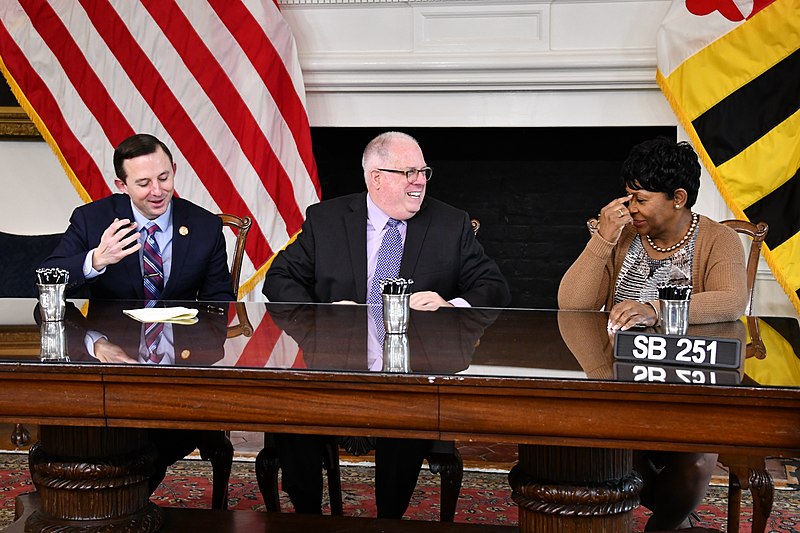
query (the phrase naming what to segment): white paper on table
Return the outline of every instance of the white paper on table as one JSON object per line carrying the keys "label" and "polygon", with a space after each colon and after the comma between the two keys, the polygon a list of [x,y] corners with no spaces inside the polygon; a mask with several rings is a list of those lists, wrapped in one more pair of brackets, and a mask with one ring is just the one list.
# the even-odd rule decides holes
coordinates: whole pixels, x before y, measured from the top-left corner
{"label": "white paper on table", "polygon": [[123,310],[124,314],[139,321],[148,323],[159,322],[165,322],[190,325],[196,323],[199,319],[195,316],[199,313],[197,309],[182,307],[172,307],[160,308],[155,307],[151,308],[146,308],[127,310]]}

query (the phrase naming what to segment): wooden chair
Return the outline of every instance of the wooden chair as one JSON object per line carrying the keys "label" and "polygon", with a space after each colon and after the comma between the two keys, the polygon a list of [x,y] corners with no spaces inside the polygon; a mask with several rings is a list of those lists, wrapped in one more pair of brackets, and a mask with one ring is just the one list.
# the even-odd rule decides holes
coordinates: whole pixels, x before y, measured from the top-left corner
{"label": "wooden chair", "polygon": [[[463,461],[454,441],[432,441],[430,450],[424,455],[431,472],[440,475],[441,480],[440,507],[440,521],[445,522],[453,522],[463,477]],[[280,512],[280,507],[278,481],[279,461],[273,435],[265,433],[265,445],[256,458],[256,476],[266,509],[271,512]],[[343,512],[341,489],[341,474],[339,464],[339,441],[332,436],[325,445],[325,451],[323,455],[323,467],[327,474],[331,515],[341,516]],[[374,449],[374,440],[365,438],[349,438],[351,445],[344,444],[345,448],[354,455],[363,455]],[[471,218],[470,223],[475,236],[481,226],[479,220]]]}
{"label": "wooden chair", "polygon": [[[197,447],[202,458],[211,462],[213,475],[212,494],[212,509],[227,509],[229,480],[231,472],[234,452],[229,436],[229,431],[208,431],[202,433]],[[251,219],[247,217],[242,218],[229,214],[218,214],[224,226],[233,228],[237,236],[231,270],[233,293],[238,295],[240,275],[244,256],[247,235],[251,226]],[[243,334],[252,335],[252,329],[243,306],[237,305],[238,325],[229,327],[227,337]]]}
{"label": "wooden chair", "polygon": [[222,221],[223,226],[231,228],[237,236],[231,269],[232,282],[234,293],[238,296],[241,271],[245,250],[246,239],[252,224],[252,221],[248,215],[242,218],[235,215],[229,214],[218,214]]}
{"label": "wooden chair", "polygon": [[[771,512],[774,494],[773,480],[766,467],[765,456],[750,456],[731,453],[721,453],[718,461],[729,469],[728,513],[727,531],[739,531],[741,496],[742,489],[750,489],[753,501],[753,518],[751,532],[765,532],[766,522]],[[765,358],[766,350],[761,340],[757,318],[752,316],[756,274],[762,246],[768,231],[768,225],[761,221],[757,225],[747,221],[734,219],[722,221],[721,223],[752,239],[746,262],[748,301],[745,312],[751,339],[746,348],[746,357]]]}

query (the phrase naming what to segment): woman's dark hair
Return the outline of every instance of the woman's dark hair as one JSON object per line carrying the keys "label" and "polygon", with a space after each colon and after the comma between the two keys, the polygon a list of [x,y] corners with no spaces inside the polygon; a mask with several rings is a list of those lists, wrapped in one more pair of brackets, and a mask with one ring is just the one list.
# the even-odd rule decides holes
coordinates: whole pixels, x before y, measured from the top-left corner
{"label": "woman's dark hair", "polygon": [[633,190],[642,190],[666,193],[669,198],[673,198],[675,189],[683,188],[688,193],[686,207],[691,208],[695,203],[700,184],[700,167],[696,153],[688,142],[678,142],[662,137],[646,141],[634,146],[622,166],[621,176],[623,185]]}
{"label": "woman's dark hair", "polygon": [[113,162],[116,175],[121,181],[126,182],[127,175],[123,167],[124,161],[144,155],[155,153],[159,146],[167,156],[171,165],[173,161],[171,153],[165,144],[151,134],[135,134],[121,142],[115,150],[113,157]]}

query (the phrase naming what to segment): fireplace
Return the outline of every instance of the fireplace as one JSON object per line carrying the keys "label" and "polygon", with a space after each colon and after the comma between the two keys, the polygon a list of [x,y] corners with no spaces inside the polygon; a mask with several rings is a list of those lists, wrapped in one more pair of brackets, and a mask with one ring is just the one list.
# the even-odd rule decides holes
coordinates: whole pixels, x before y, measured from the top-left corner
{"label": "fireplace", "polygon": [[[434,168],[434,175],[428,186],[428,194],[467,211],[482,224],[477,237],[508,279],[513,297],[513,307],[556,308],[558,284],[563,274],[582,249],[588,237],[585,222],[606,203],[622,193],[619,177],[619,169],[630,148],[637,143],[660,135],[676,138],[676,127],[660,127],[468,128],[397,128],[414,136],[420,142],[428,164]],[[367,142],[379,132],[395,128],[340,127],[312,127],[313,144],[324,199],[365,190],[360,154]]]}

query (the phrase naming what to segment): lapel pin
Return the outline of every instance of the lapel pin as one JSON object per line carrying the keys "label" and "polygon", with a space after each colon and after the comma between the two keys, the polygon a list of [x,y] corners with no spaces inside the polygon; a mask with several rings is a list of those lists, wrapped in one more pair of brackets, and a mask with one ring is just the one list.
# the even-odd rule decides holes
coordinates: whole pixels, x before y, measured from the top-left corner
{"label": "lapel pin", "polygon": [[184,236],[188,235],[189,231],[189,229],[185,226],[181,226],[179,229],[179,234],[183,236]]}
{"label": "lapel pin", "polygon": [[189,358],[191,353],[191,351],[187,349],[186,349],[181,352],[181,359],[183,359],[184,360]]}

